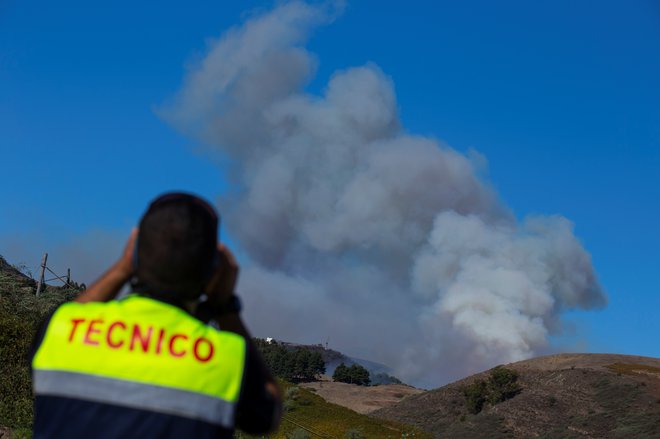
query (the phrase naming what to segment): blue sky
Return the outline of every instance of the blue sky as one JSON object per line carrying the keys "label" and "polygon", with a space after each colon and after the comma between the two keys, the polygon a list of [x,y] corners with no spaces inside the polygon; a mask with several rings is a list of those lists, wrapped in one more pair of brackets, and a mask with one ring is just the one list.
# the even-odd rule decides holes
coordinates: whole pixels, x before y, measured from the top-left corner
{"label": "blue sky", "polygon": [[[406,2],[352,1],[336,21],[315,31],[307,47],[319,57],[318,73],[307,88],[318,93],[334,71],[372,61],[394,80],[402,122],[408,132],[434,137],[463,152],[474,148],[488,159],[490,180],[519,219],[529,214],[561,214],[575,223],[575,232],[591,255],[610,304],[602,311],[574,312],[567,316],[590,352],[616,352],[659,357],[660,261],[660,97],[660,6],[652,0],[625,2],[526,1]],[[155,113],[180,88],[187,65],[204,54],[207,38],[216,38],[229,27],[240,24],[251,10],[271,8],[272,2],[189,2],[184,9],[179,2],[113,2],[102,5],[81,1],[41,2],[0,1],[0,130],[2,201],[0,212],[0,253],[14,263],[23,262],[34,269],[43,251],[49,250],[55,267],[65,267],[70,243],[87,239],[89,247],[102,242],[99,259],[108,263],[147,203],[154,195],[169,189],[185,189],[215,199],[229,188],[217,159],[204,154],[193,140],[183,137]]]}

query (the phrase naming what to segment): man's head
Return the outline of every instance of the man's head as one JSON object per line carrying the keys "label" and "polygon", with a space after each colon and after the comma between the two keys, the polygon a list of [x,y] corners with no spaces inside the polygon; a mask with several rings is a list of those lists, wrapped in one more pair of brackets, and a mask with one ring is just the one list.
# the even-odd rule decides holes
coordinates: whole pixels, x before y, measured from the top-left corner
{"label": "man's head", "polygon": [[218,216],[209,203],[193,195],[182,193],[166,193],[153,201],[140,221],[135,257],[137,284],[137,289],[157,298],[173,300],[195,300],[201,295],[217,263],[217,250]]}

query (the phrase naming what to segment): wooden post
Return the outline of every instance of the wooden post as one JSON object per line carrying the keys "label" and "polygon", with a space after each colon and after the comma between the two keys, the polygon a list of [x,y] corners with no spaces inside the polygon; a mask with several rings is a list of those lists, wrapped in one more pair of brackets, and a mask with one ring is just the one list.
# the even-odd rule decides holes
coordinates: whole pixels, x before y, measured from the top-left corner
{"label": "wooden post", "polygon": [[41,291],[44,287],[45,281],[45,272],[47,264],[48,253],[45,253],[42,259],[40,274],[39,283],[38,281],[36,296],[40,295]]}

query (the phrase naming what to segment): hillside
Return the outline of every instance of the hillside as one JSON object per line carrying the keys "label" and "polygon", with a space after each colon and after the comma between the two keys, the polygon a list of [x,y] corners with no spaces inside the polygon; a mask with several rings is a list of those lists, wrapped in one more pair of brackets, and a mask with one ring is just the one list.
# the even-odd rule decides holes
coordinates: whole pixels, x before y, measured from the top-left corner
{"label": "hillside", "polygon": [[374,386],[361,386],[339,382],[333,382],[330,377],[325,375],[324,380],[300,384],[301,387],[312,390],[327,401],[336,404],[349,408],[359,413],[365,414],[370,413],[376,410],[396,404],[404,398],[424,391],[402,384],[389,384]]}
{"label": "hillside", "polygon": [[36,297],[36,282],[12,266],[0,255],[0,378],[0,438],[4,438],[9,430],[13,430],[15,435],[29,434],[32,421],[32,401],[30,373],[26,359],[30,343],[38,325],[53,307],[77,295],[79,291],[74,288],[65,288],[50,286],[45,288],[40,297]]}
{"label": "hillside", "polygon": [[[310,438],[369,438],[398,439],[402,437],[414,437],[420,439],[432,439],[432,435],[413,426],[394,421],[373,418],[356,412],[344,407],[326,401],[310,389],[303,388],[284,382],[283,385],[285,398],[283,418],[279,430],[267,437],[275,439],[287,439],[291,437],[305,437],[301,430],[307,431]],[[237,437],[250,437],[238,432]]]}
{"label": "hillside", "polygon": [[596,438],[660,438],[660,359],[612,354],[559,354],[514,363],[504,366],[517,372],[521,392],[512,398],[493,406],[488,405],[477,415],[468,413],[463,389],[467,385],[489,377],[488,370],[443,387],[406,398],[399,403],[373,412],[372,416],[411,424],[433,433],[436,437],[465,438]]}
{"label": "hillside", "polygon": [[17,288],[25,292],[32,292],[36,291],[36,282],[11,265],[0,255],[0,294],[14,292]]}

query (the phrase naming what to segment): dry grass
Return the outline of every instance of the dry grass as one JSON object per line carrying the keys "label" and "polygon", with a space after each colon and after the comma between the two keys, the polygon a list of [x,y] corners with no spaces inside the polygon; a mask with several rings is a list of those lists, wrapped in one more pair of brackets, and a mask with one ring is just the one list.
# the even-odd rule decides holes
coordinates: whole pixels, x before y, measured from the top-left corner
{"label": "dry grass", "polygon": [[[404,437],[413,437],[417,439],[432,439],[432,435],[412,426],[398,422],[372,418],[335,404],[329,403],[319,396],[305,388],[300,388],[296,391],[289,391],[294,385],[287,383],[282,383],[285,395],[289,395],[289,399],[285,404],[289,409],[284,415],[280,428],[277,432],[268,437],[275,439],[284,439],[303,426],[319,434],[310,434],[312,438],[321,437],[343,439],[349,431],[359,431],[364,438],[385,438],[397,439]],[[236,437],[249,437],[239,433]]]}
{"label": "dry grass", "polygon": [[418,394],[424,391],[412,387],[400,384],[393,384],[374,386],[360,386],[337,382],[327,381],[318,381],[316,382],[302,384],[301,386],[314,392],[329,402],[343,406],[362,414],[366,414],[382,408],[391,406],[399,402],[407,396]]}
{"label": "dry grass", "polygon": [[458,390],[463,386],[486,376],[482,373],[432,391],[412,396],[393,406],[374,412],[373,416],[405,422],[435,433],[437,437],[466,438],[507,437],[522,438],[539,437],[547,439],[579,437],[597,439],[615,438],[660,439],[660,359],[609,354],[561,354],[506,365],[519,372],[522,392],[511,399],[486,409],[477,415],[469,415]]}
{"label": "dry grass", "polygon": [[606,366],[606,367],[618,373],[630,375],[647,375],[656,377],[660,379],[660,367],[656,367],[642,364],[636,364],[616,363]]}

